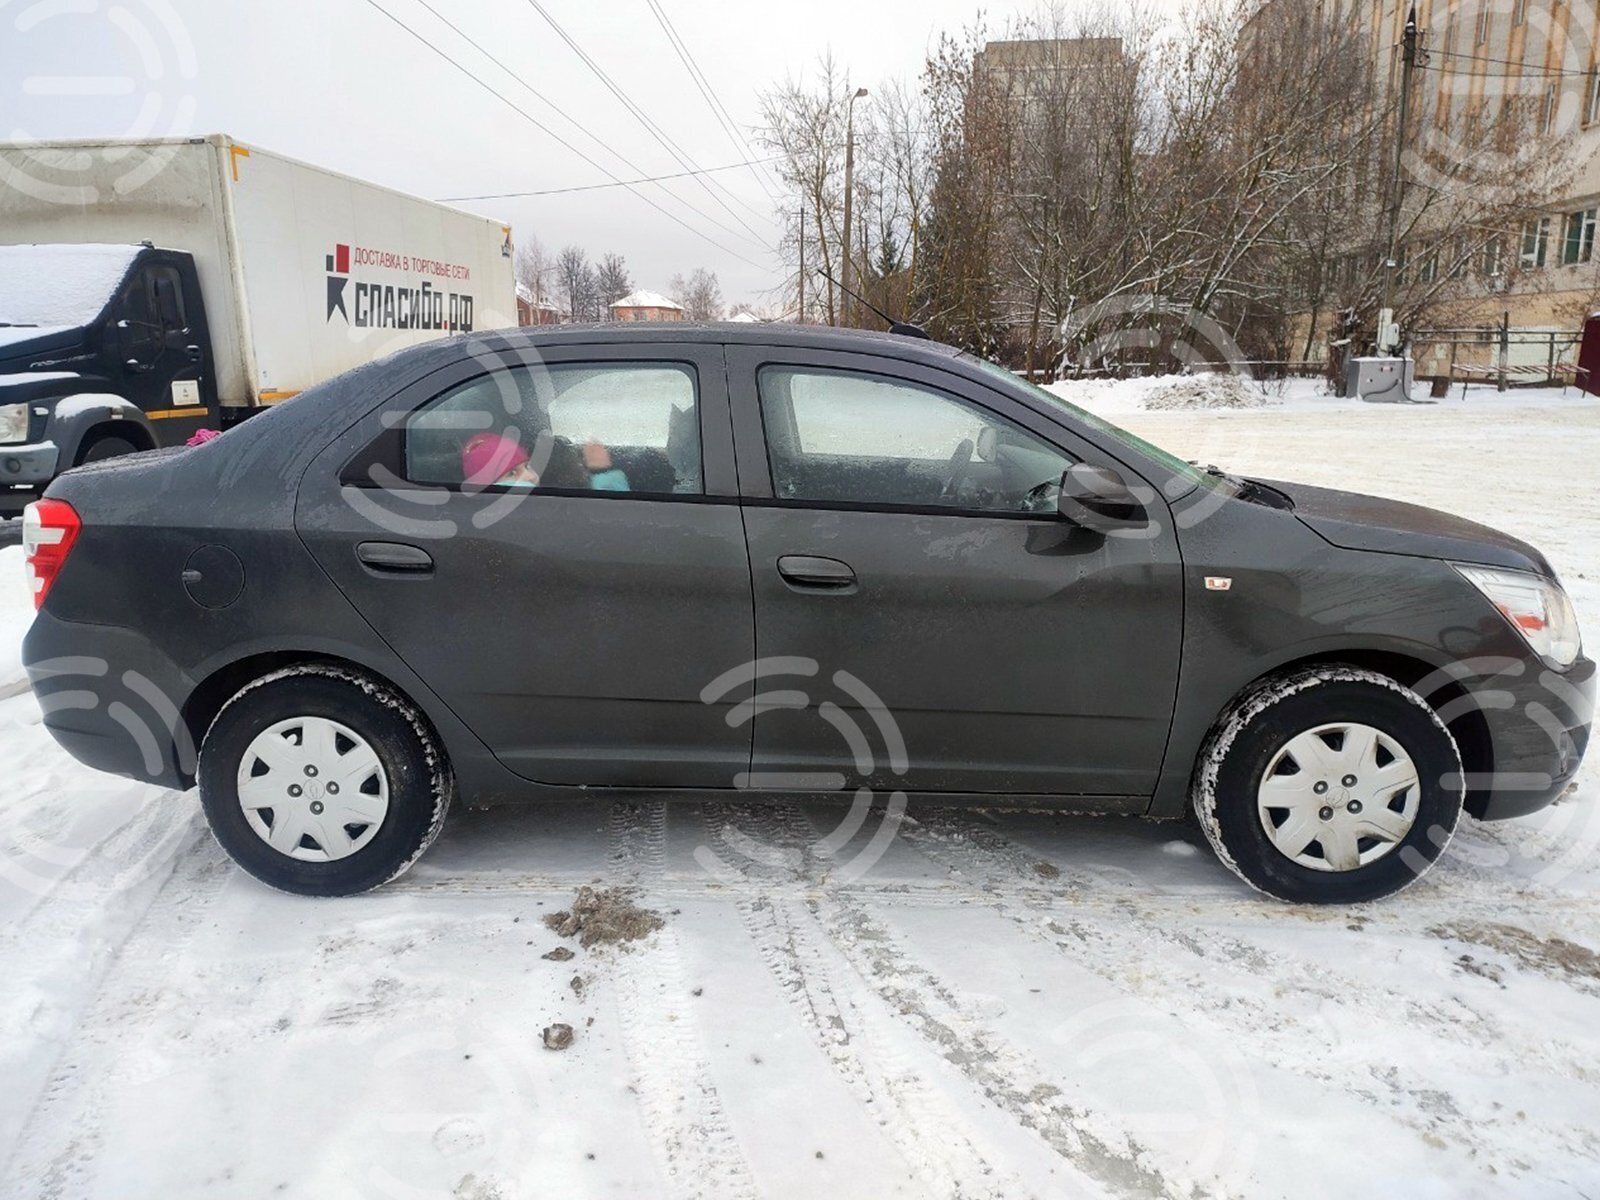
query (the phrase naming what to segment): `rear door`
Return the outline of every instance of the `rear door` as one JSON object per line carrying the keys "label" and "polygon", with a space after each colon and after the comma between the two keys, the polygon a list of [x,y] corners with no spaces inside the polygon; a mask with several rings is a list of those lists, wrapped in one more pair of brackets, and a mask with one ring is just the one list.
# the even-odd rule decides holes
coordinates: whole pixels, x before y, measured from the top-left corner
{"label": "rear door", "polygon": [[933,367],[850,353],[729,346],[728,355],[762,672],[754,726],[752,776],[827,788],[868,774],[874,785],[927,791],[1126,797],[1150,795],[1160,767],[1174,705],[1181,640],[1182,584],[1177,543],[1163,506],[1148,537],[1104,536],[1056,515],[1055,489],[1066,466],[1077,459],[1122,468],[1085,441],[1002,393]]}
{"label": "rear door", "polygon": [[[702,703],[705,686],[754,656],[750,580],[737,499],[721,347],[629,344],[546,348],[539,354],[471,358],[409,386],[314,461],[301,487],[297,526],[313,552],[374,628],[513,771],[552,784],[729,787],[748,766],[750,729],[727,719],[733,702]],[[508,484],[490,481],[484,472],[519,476]]]}

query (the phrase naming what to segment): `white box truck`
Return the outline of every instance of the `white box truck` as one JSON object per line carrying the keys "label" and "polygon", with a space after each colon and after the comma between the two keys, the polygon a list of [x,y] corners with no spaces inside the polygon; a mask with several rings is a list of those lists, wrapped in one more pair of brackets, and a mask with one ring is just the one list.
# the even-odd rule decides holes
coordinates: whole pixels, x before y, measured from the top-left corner
{"label": "white box truck", "polygon": [[510,228],[501,223],[309,165],[218,135],[188,139],[0,143],[0,511],[17,509],[61,471],[87,461],[182,442],[203,426],[220,427],[378,356],[420,341],[517,324]]}

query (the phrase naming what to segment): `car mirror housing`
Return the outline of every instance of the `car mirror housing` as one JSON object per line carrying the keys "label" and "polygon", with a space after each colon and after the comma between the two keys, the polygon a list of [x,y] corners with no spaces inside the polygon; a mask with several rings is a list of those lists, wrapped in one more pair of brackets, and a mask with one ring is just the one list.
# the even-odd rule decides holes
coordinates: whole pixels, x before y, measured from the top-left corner
{"label": "car mirror housing", "polygon": [[1063,474],[1057,501],[1058,514],[1071,522],[1095,527],[1108,521],[1128,521],[1137,518],[1143,512],[1143,507],[1122,475],[1114,469],[1080,462],[1072,465]]}

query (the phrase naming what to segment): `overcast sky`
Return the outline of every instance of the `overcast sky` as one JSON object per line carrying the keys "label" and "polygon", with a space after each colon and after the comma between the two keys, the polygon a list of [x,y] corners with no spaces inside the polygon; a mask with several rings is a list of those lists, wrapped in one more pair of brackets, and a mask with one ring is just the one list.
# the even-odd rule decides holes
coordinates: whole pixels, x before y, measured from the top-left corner
{"label": "overcast sky", "polygon": [[[11,139],[224,133],[320,165],[434,199],[606,183],[606,177],[439,56],[448,55],[624,179],[683,170],[526,0],[44,0],[0,0],[0,135]],[[976,19],[976,0],[816,0],[786,4],[658,0],[720,99],[746,132],[757,122],[759,90],[809,70],[828,48],[853,78],[870,87],[884,77],[914,78],[931,41]],[[563,195],[461,202],[461,206],[510,222],[520,238],[533,233],[552,250],[574,242],[596,256],[612,250],[625,256],[636,285],[666,291],[671,275],[704,265],[719,274],[727,301],[755,300],[779,278],[771,200],[747,169],[715,176],[756,212],[728,203],[760,236],[755,238],[691,179],[669,185],[702,215],[663,202],[728,249],[714,247],[620,188]],[[745,157],[718,124],[644,0],[539,0],[551,17],[702,168],[734,163]],[[432,14],[430,5],[631,164],[596,146]],[[1002,2],[985,11],[991,31],[1035,1]],[[379,6],[425,37],[425,46],[384,15]]]}

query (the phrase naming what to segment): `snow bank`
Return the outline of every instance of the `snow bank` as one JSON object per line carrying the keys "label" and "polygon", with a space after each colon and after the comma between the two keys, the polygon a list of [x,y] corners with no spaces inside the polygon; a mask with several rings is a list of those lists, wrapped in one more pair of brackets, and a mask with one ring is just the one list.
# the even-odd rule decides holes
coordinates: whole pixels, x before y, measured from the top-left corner
{"label": "snow bank", "polygon": [[1151,411],[1254,408],[1264,407],[1275,403],[1255,384],[1232,374],[1208,374],[1189,377],[1179,377],[1152,389],[1146,396],[1144,407]]}

